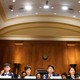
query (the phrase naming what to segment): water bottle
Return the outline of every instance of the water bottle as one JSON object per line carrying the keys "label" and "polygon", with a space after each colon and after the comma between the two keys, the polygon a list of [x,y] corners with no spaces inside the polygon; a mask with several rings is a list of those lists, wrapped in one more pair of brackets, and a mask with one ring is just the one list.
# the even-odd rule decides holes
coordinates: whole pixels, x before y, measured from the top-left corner
{"label": "water bottle", "polygon": [[46,79],[46,77],[47,76],[43,75],[43,79]]}
{"label": "water bottle", "polygon": [[19,74],[18,77],[19,80],[21,78]]}

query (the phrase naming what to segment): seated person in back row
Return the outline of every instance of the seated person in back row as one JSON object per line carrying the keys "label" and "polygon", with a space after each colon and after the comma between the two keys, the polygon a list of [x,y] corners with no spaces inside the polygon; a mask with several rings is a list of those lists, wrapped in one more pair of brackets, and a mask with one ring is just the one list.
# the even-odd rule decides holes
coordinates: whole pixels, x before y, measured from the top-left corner
{"label": "seated person in back row", "polygon": [[67,75],[65,71],[64,73],[61,74],[62,79],[67,79]]}
{"label": "seated person in back row", "polygon": [[43,79],[50,79],[50,77],[54,76],[58,76],[58,74],[55,74],[54,71],[54,66],[50,65],[48,67],[48,74],[44,74]]}
{"label": "seated person in back row", "polygon": [[27,76],[32,76],[31,73],[31,66],[27,65],[24,69],[25,70],[25,74],[24,78]]}
{"label": "seated person in back row", "polygon": [[72,67],[70,67],[69,70],[69,74],[68,79],[76,79],[76,70]]}
{"label": "seated person in back row", "polygon": [[14,78],[14,75],[11,71],[10,73],[11,68],[9,63],[5,63],[4,66],[4,70],[1,71],[0,75],[3,76],[11,76],[11,78]]}
{"label": "seated person in back row", "polygon": [[39,73],[36,74],[36,79],[41,79],[41,74]]}

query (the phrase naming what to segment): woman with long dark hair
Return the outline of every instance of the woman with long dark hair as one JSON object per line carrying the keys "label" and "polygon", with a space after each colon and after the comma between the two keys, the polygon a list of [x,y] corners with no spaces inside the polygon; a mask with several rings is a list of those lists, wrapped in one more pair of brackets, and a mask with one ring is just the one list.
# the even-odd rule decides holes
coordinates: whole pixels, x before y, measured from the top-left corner
{"label": "woman with long dark hair", "polygon": [[76,70],[72,67],[70,67],[69,70],[69,74],[68,79],[76,79]]}

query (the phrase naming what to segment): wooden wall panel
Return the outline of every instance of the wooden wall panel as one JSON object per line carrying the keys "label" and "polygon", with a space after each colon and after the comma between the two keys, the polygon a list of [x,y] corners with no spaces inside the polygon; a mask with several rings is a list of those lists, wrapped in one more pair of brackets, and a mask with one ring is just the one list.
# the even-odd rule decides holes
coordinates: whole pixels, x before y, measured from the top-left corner
{"label": "wooden wall panel", "polygon": [[[66,72],[68,72],[69,64],[75,64],[73,63],[77,64],[77,70],[80,71],[80,59],[79,61],[80,57],[79,59],[80,53],[80,42],[68,42],[62,41],[64,42],[50,41],[6,41],[2,40],[4,41],[0,41],[0,71],[2,68],[4,63],[8,62],[12,64],[12,69],[13,67],[13,63],[20,63],[21,65],[20,73],[21,72],[23,71],[25,66],[27,65],[31,65],[32,67],[32,72],[33,76],[35,74],[35,70],[39,68],[48,68],[46,67],[50,64],[54,66],[55,68],[55,72],[60,74],[65,71]],[[43,60],[42,56],[43,56],[46,55],[48,56],[48,59],[47,60]],[[20,44],[17,44],[18,43]]]}

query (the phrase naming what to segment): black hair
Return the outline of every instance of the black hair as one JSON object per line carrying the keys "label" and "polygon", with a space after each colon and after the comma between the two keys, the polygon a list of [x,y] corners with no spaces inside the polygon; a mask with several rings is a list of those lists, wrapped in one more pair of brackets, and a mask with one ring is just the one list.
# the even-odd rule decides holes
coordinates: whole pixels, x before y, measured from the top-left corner
{"label": "black hair", "polygon": [[51,67],[54,69],[54,66],[50,65],[48,65],[48,68]]}
{"label": "black hair", "polygon": [[61,76],[65,75],[67,78],[67,73],[65,72],[61,74]]}
{"label": "black hair", "polygon": [[70,67],[68,71],[70,71],[71,68],[73,68],[75,71],[76,73],[76,69],[73,67],[71,67]]}
{"label": "black hair", "polygon": [[70,67],[68,71],[68,72],[70,76],[70,72],[69,72],[71,69],[72,68],[74,69],[75,73],[74,75],[76,75],[76,69],[73,67]]}
{"label": "black hair", "polygon": [[27,65],[24,69],[25,70],[30,69],[31,71],[31,66]]}
{"label": "black hair", "polygon": [[25,72],[24,70],[21,74],[25,73]]}

